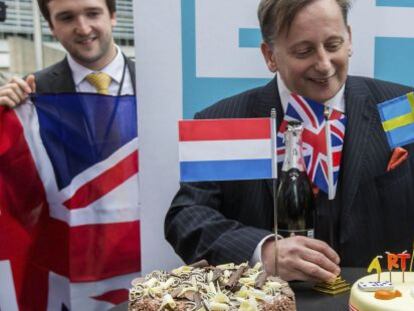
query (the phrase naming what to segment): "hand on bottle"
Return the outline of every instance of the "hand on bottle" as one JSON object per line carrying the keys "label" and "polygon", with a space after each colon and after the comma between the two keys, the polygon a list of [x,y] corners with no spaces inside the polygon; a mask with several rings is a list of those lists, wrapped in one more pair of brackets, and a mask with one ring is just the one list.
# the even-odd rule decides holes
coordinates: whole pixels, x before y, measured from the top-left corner
{"label": "hand on bottle", "polygon": [[28,94],[34,92],[36,88],[34,75],[31,74],[27,76],[25,80],[21,78],[17,77],[13,77],[8,83],[0,87],[0,106],[2,105],[7,106],[11,108],[15,107],[23,102],[28,98]]}
{"label": "hand on bottle", "polygon": [[[337,253],[323,241],[302,236],[294,236],[277,241],[278,247],[278,271],[281,278],[287,281],[293,280],[314,281],[318,282],[323,281],[332,281],[340,272],[339,264],[340,259]],[[262,260],[265,269],[268,273],[275,274],[275,259],[274,252],[275,244],[274,240],[267,240],[262,247]]]}

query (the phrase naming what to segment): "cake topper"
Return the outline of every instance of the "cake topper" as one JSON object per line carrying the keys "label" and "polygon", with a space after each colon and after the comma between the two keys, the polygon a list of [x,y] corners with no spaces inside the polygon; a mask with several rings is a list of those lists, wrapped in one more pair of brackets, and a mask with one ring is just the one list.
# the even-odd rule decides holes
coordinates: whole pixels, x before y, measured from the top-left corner
{"label": "cake topper", "polygon": [[378,255],[373,259],[368,267],[367,272],[370,273],[371,273],[372,270],[375,270],[377,272],[378,278],[378,282],[380,282],[380,278],[381,274],[382,271],[380,261],[379,263],[379,258],[383,258],[382,256]]}

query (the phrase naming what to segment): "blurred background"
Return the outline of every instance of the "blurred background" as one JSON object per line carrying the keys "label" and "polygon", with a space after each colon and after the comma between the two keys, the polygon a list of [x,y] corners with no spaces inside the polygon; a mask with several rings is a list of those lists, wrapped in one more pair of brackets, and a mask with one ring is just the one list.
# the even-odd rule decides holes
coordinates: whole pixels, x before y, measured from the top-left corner
{"label": "blurred background", "polygon": [[[50,31],[47,23],[39,12],[36,0],[6,0],[0,2],[0,85],[3,85],[11,77],[15,75],[22,76],[53,64],[62,59],[65,54],[63,47],[54,39]],[[116,42],[128,57],[134,58],[133,8],[132,7],[133,0],[116,0],[116,8],[117,24],[114,30],[114,37]]]}

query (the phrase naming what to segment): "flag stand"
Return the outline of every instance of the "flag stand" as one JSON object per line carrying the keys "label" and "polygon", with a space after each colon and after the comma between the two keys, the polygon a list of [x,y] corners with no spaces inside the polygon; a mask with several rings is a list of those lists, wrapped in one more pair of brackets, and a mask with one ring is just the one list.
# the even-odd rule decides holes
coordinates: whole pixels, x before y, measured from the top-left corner
{"label": "flag stand", "polygon": [[275,235],[274,239],[275,243],[274,248],[275,270],[275,275],[277,276],[279,275],[278,270],[278,251],[277,246],[278,248],[277,236],[278,228],[277,205],[277,172],[278,168],[277,163],[277,148],[276,141],[277,137],[276,128],[276,109],[272,107],[271,114],[271,125],[272,159],[272,164],[273,186],[273,191],[274,225],[274,233]]}
{"label": "flag stand", "polygon": [[[334,233],[333,218],[333,206],[332,202],[335,196],[333,172],[332,149],[330,127],[330,123],[329,118],[332,110],[329,105],[325,105],[324,113],[325,123],[326,152],[327,154],[328,182],[328,201],[329,219],[330,217],[329,226],[329,244],[333,249],[335,245]],[[331,295],[335,295],[346,292],[350,290],[350,284],[339,275],[333,281],[329,282],[324,282],[318,283],[314,286],[314,290],[327,294]]]}

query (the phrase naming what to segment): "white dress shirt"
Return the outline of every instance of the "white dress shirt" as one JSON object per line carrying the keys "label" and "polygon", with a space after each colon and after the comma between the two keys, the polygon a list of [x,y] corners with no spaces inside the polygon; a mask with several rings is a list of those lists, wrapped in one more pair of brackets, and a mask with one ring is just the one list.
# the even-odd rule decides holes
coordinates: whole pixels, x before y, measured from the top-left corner
{"label": "white dress shirt", "polygon": [[[120,85],[125,64],[125,59],[119,47],[116,45],[117,51],[116,57],[107,65],[99,71],[108,74],[112,79],[112,80],[109,86],[109,95],[117,95]],[[96,72],[92,70],[83,66],[76,62],[69,53],[67,56],[70,69],[71,69],[73,78],[77,92],[82,92],[95,93],[97,92],[94,86],[93,86],[85,79],[88,74]],[[133,95],[134,93],[131,76],[127,65],[126,69],[125,76],[121,92],[121,95]]]}
{"label": "white dress shirt", "polygon": [[[343,85],[336,95],[331,99],[324,103],[324,105],[328,105],[332,109],[337,110],[345,114],[345,99],[344,95],[345,85]],[[279,94],[282,106],[284,113],[285,113],[287,108],[288,102],[292,92],[287,88],[285,84],[280,75],[277,75],[277,82]],[[265,241],[269,239],[273,239],[275,234],[270,234],[262,239],[257,245],[249,263],[253,266],[258,262],[262,261],[261,257],[262,247]],[[282,237],[278,236],[278,240]]]}

